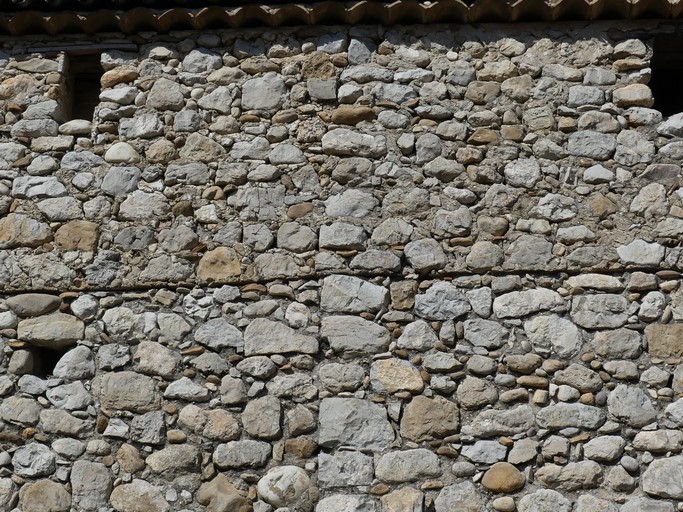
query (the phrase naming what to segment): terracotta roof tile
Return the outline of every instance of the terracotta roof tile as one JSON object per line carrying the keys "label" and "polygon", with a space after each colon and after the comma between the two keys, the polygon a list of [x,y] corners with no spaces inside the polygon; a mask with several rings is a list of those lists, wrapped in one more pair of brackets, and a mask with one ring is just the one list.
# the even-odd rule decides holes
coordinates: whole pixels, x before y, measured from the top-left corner
{"label": "terracotta roof tile", "polygon": [[146,0],[140,8],[140,1],[120,0],[0,0],[0,33],[16,35],[31,33],[56,34],[70,32],[92,33],[109,31],[131,33],[147,30],[166,32],[172,30],[266,26],[378,23],[385,24],[502,22],[654,18],[672,19],[683,17],[683,0],[436,0],[432,1],[396,0],[387,2],[364,0],[348,2],[328,1],[315,3],[278,3],[261,4],[236,1],[214,0]]}

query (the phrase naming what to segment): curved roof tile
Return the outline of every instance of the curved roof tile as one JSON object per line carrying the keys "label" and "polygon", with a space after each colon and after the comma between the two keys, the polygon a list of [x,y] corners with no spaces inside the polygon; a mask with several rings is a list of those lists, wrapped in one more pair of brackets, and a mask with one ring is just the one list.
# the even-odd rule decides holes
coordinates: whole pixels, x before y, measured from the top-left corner
{"label": "curved roof tile", "polygon": [[[268,5],[236,1],[214,0],[147,0],[142,3],[124,0],[0,0],[0,33],[15,35],[34,33],[58,34],[73,33],[121,32],[128,34],[150,30],[164,33],[173,30],[228,28],[239,28],[255,26],[276,26],[375,23],[385,24],[505,22],[653,18],[671,19],[683,17],[683,2],[679,0],[436,0],[432,1],[398,0],[387,2],[372,0],[360,0],[349,2],[328,1],[317,3],[278,3],[274,0]],[[129,6],[134,2],[138,7]]]}

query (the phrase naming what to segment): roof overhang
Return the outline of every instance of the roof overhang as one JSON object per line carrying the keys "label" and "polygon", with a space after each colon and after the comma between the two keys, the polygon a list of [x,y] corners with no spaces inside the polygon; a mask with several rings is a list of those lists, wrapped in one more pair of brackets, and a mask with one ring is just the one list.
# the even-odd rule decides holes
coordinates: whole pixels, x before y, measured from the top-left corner
{"label": "roof overhang", "polygon": [[[126,8],[128,0],[114,0],[93,2],[89,0],[70,0],[77,8],[63,8],[57,0],[0,0],[0,33],[11,35],[115,32],[129,34],[145,31],[167,32],[177,30],[198,30],[253,27],[260,26],[270,27],[343,24],[425,24],[446,23],[467,24],[491,22],[567,21],[572,20],[593,21],[597,20],[676,19],[683,17],[683,0],[437,0],[431,1],[399,0],[388,2],[365,0],[348,2],[326,1],[318,3],[229,3],[221,4],[221,0],[197,2],[184,1],[185,7],[179,7],[181,0],[148,0],[143,7]],[[93,8],[105,5],[112,8]]]}

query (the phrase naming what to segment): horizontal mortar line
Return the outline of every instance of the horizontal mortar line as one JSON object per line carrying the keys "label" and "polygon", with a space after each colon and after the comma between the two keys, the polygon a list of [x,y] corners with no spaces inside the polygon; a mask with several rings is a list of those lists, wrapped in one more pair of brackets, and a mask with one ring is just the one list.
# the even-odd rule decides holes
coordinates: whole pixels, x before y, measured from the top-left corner
{"label": "horizontal mortar line", "polygon": [[193,288],[215,289],[225,285],[240,287],[252,284],[267,285],[273,283],[280,283],[285,284],[289,281],[312,281],[335,275],[343,275],[365,279],[388,278],[392,281],[407,280],[426,281],[444,279],[455,279],[463,277],[482,277],[486,276],[497,277],[516,276],[523,277],[527,276],[559,278],[576,276],[586,274],[596,274],[610,276],[620,276],[628,273],[641,272],[652,274],[665,270],[679,271],[674,269],[657,269],[638,266],[625,269],[548,270],[533,270],[489,271],[482,273],[461,271],[457,272],[441,272],[437,274],[428,274],[418,275],[417,279],[409,278],[403,274],[391,273],[351,272],[347,271],[329,272],[324,272],[289,278],[255,279],[216,283],[171,282],[164,284],[136,285],[116,287],[55,288],[32,288],[4,290],[0,289],[0,295],[11,296],[29,293],[44,293],[48,294],[79,293],[83,294],[100,292],[141,293],[157,290],[168,289],[174,291],[180,288],[195,289]]}

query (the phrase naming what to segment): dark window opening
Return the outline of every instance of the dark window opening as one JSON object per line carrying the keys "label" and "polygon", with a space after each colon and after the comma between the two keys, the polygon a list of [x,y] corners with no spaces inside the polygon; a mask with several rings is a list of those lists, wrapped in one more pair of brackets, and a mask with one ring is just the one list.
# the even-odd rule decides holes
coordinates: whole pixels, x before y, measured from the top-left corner
{"label": "dark window opening", "polygon": [[654,108],[660,111],[665,116],[669,116],[683,112],[683,98],[680,85],[683,78],[683,35],[673,34],[669,35],[663,35],[655,37],[653,47],[653,57],[651,63],[652,76],[649,84],[654,97]]}
{"label": "dark window opening", "polygon": [[33,369],[30,373],[35,376],[42,378],[46,378],[52,376],[56,365],[62,357],[68,350],[68,347],[61,350],[56,350],[40,347],[30,347],[29,350],[31,353],[33,361]]}
{"label": "dark window opening", "polygon": [[80,55],[68,55],[67,91],[69,91],[67,102],[67,114],[69,119],[79,119],[92,120],[96,108],[99,103],[99,97],[101,90],[101,79],[104,71],[100,63],[100,53]]}

